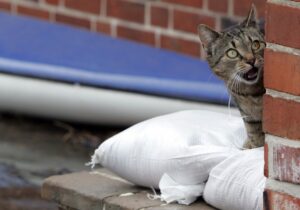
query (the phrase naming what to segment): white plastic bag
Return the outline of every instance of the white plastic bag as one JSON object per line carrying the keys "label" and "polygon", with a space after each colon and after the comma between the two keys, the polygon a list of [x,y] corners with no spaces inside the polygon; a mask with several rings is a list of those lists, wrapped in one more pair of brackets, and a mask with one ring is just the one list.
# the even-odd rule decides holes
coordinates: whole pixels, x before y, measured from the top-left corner
{"label": "white plastic bag", "polygon": [[179,183],[178,183],[169,176],[166,174],[164,174],[161,179],[159,185],[159,186],[161,193],[161,197],[160,195],[161,200],[166,202],[167,203],[171,203],[175,201],[176,201],[180,204],[183,204],[188,205],[192,203],[200,196],[201,196],[204,189],[205,184],[204,183],[189,185],[183,185]]}
{"label": "white plastic bag", "polygon": [[[106,141],[97,149],[92,157],[91,165],[98,164],[98,163],[131,182],[142,186],[158,188],[161,178],[165,174],[173,180],[179,185],[186,186],[198,185],[205,182],[211,169],[217,164],[228,157],[239,152],[237,148],[241,148],[246,138],[246,134],[243,123],[241,118],[214,112],[199,110],[195,111],[184,111],[154,118],[138,124],[112,137]],[[199,188],[198,195],[202,194],[203,188]],[[162,198],[165,195],[163,190]],[[164,190],[168,186],[164,185]]]}
{"label": "white plastic bag", "polygon": [[243,209],[248,210],[263,210],[263,193],[266,179],[263,172],[264,164],[264,153],[263,148],[256,148],[258,149],[246,150],[225,160],[212,169],[205,187],[203,196],[205,201],[213,206],[223,210],[239,210]]}

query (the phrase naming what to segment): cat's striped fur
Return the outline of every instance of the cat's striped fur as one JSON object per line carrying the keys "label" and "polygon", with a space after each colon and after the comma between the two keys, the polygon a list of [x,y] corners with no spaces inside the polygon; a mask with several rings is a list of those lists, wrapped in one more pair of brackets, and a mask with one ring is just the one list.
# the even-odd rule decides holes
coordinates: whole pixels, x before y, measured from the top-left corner
{"label": "cat's striped fur", "polygon": [[204,25],[200,25],[198,29],[201,42],[206,52],[208,62],[213,72],[225,82],[240,111],[244,121],[248,136],[248,140],[244,146],[246,148],[252,148],[262,146],[264,145],[264,134],[262,128],[262,98],[265,91],[263,84],[263,51],[265,47],[264,36],[259,28],[256,17],[256,10],[254,6],[252,6],[247,18],[240,24],[219,33]]}

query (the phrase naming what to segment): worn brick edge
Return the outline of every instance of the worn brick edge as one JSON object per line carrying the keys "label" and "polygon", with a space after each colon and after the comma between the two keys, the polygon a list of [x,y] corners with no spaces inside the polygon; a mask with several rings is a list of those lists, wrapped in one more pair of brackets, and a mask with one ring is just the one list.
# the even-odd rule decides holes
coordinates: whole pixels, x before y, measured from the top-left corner
{"label": "worn brick edge", "polygon": [[[140,193],[144,194],[146,197],[149,192],[145,189],[143,190],[139,189],[133,190],[125,195],[123,193],[117,194],[109,195],[105,197],[100,200],[98,197],[92,196],[87,196],[71,189],[67,188],[62,188],[60,184],[55,182],[50,179],[57,176],[53,176],[46,179],[43,184],[41,192],[41,195],[44,199],[56,202],[62,209],[67,208],[74,209],[86,209],[87,206],[91,207],[91,209],[109,209],[128,210],[128,208],[117,203],[116,204],[108,201],[109,198],[116,197],[121,197],[126,196],[129,200],[130,197]],[[100,176],[103,178],[112,180],[116,182],[121,182],[126,184],[133,185],[131,183],[119,177],[103,172],[93,171],[88,174]],[[145,206],[136,210],[145,210],[149,208],[154,208],[152,207],[158,208],[167,205],[163,203],[159,205],[153,205]],[[75,202],[79,200],[82,202]],[[62,193],[65,196],[61,196]],[[64,198],[63,200],[60,198]]]}
{"label": "worn brick edge", "polygon": [[[59,205],[64,204],[62,205],[77,209],[82,209],[82,207],[91,206],[96,206],[100,208],[102,208],[104,204],[102,199],[99,203],[99,199],[93,198],[94,197],[85,196],[76,192],[73,190],[65,188],[62,189],[61,186],[52,181],[48,178],[44,182],[42,186],[41,195],[42,198],[51,201],[53,201],[59,204]],[[64,197],[64,200],[58,199],[62,197]],[[75,202],[81,199],[81,203],[77,202]],[[64,196],[61,196],[62,193]]]}
{"label": "worn brick edge", "polygon": [[[287,146],[291,148],[300,148],[300,145],[298,141],[288,139],[276,136],[270,134],[266,134],[266,142],[268,149],[267,165],[268,165],[268,175],[270,179],[274,179],[276,176],[275,172],[274,171],[274,166],[273,161],[274,159],[273,154],[274,154],[273,151],[274,146],[279,145]],[[298,186],[299,190],[298,198],[299,196],[300,198],[300,186]],[[287,190],[286,193],[288,193],[288,189],[285,190]]]}

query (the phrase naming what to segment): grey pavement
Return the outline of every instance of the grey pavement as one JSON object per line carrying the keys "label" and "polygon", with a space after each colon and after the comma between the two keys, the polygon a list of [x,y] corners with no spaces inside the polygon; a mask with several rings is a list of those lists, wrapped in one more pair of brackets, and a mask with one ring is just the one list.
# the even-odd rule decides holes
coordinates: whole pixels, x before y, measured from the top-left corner
{"label": "grey pavement", "polygon": [[148,189],[137,187],[115,175],[105,169],[99,169],[94,171],[86,171],[63,175],[50,177],[44,181],[42,189],[42,197],[51,201],[53,201],[66,207],[65,209],[71,208],[78,210],[137,210],[212,210],[214,209],[203,202],[203,200],[199,200],[193,204],[189,206],[174,204],[167,204],[157,199],[150,199],[147,195],[152,193]]}

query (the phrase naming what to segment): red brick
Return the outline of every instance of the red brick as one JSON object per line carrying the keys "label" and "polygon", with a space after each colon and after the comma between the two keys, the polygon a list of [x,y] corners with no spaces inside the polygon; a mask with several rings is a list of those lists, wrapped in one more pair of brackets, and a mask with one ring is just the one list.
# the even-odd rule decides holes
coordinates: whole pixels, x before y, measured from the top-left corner
{"label": "red brick", "polygon": [[276,43],[279,44],[294,48],[300,48],[300,40],[299,36],[300,32],[300,8],[296,8],[275,4],[267,3],[266,24],[266,38],[268,42]]}
{"label": "red brick", "polygon": [[228,0],[209,0],[208,2],[208,6],[209,10],[210,10],[218,12],[226,13],[228,10]]}
{"label": "red brick", "polygon": [[275,52],[269,49],[265,50],[265,54],[264,83],[267,88],[274,89],[280,91],[289,93],[300,96],[300,56],[298,56],[282,52]]}
{"label": "red brick", "polygon": [[293,183],[300,184],[300,172],[299,174],[300,166],[300,143],[298,148],[291,147],[283,145],[278,144],[274,144],[276,145],[273,145],[273,160],[270,160],[274,163],[273,164],[272,178],[279,179],[277,180]]}
{"label": "red brick", "polygon": [[139,42],[143,42],[143,43],[151,45],[155,45],[155,37],[154,33],[146,31],[138,30],[121,26],[118,26],[117,29],[117,36],[120,37],[135,41]]}
{"label": "red brick", "polygon": [[285,137],[292,139],[300,140],[300,116],[299,112],[300,108],[300,103],[291,100],[287,100],[279,98],[274,98],[268,95],[265,95],[263,104],[264,108],[263,113],[263,127],[265,132],[273,134],[278,136]]}
{"label": "red brick", "polygon": [[96,25],[96,30],[99,32],[104,33],[110,35],[111,33],[111,25],[107,23],[99,22],[97,22]]}
{"label": "red brick", "polygon": [[50,13],[47,11],[39,9],[26,7],[22,6],[17,6],[17,13],[20,14],[28,16],[37,17],[37,18],[46,19],[48,20],[50,17]]}
{"label": "red brick", "polygon": [[46,3],[54,5],[59,5],[60,1],[61,0],[45,0]]}
{"label": "red brick", "polygon": [[264,176],[269,177],[268,166],[268,145],[269,144],[265,143],[264,148]]}
{"label": "red brick", "polygon": [[163,35],[161,37],[161,48],[167,49],[178,52],[179,53],[185,54],[197,57],[198,59],[200,56],[200,43],[198,42],[186,40],[174,37]]}
{"label": "red brick", "polygon": [[205,24],[213,28],[215,27],[215,19],[212,17],[207,16],[195,13],[192,13],[176,10],[174,12],[174,28],[178,30],[189,32],[196,34],[197,32],[197,26],[200,24]]}
{"label": "red brick", "polygon": [[107,3],[107,15],[125,20],[131,21],[139,23],[143,23],[144,21],[145,5],[141,3],[131,2],[123,0],[108,0]]}
{"label": "red brick", "polygon": [[265,196],[264,209],[267,210],[299,210],[300,208],[300,199],[287,194],[274,191],[270,190],[266,190],[265,192]]}
{"label": "red brick", "polygon": [[251,7],[252,2],[255,6],[256,6],[259,17],[264,17],[265,15],[265,8],[266,0],[234,0],[234,14],[240,16],[246,16],[248,13]]}
{"label": "red brick", "polygon": [[90,29],[91,25],[91,22],[89,20],[81,18],[70,16],[62,14],[56,14],[55,19],[56,17],[56,22],[64,23],[65,24],[74,26],[83,28]]}
{"label": "red brick", "polygon": [[162,2],[165,2],[174,4],[178,4],[186,6],[196,7],[197,8],[201,8],[203,5],[203,0],[162,0]]}
{"label": "red brick", "polygon": [[77,10],[84,12],[88,12],[96,14],[100,14],[100,8],[101,0],[88,0],[88,2],[85,0],[65,0],[65,5],[68,9],[69,8]]}
{"label": "red brick", "polygon": [[160,7],[152,6],[151,9],[151,24],[157,26],[163,27],[167,27],[168,25],[169,12],[168,9]]}
{"label": "red brick", "polygon": [[11,9],[11,4],[7,2],[0,2],[0,10],[10,11]]}

